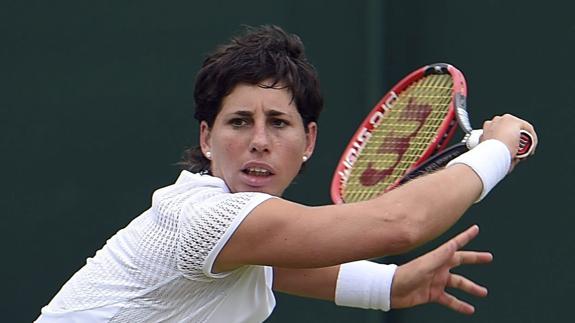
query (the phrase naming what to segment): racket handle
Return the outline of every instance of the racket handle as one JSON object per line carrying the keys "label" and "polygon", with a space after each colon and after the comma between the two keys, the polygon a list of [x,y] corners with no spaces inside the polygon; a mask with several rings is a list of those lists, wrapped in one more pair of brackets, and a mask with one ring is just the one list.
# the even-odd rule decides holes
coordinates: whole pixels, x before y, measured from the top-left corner
{"label": "racket handle", "polygon": [[[521,159],[525,158],[532,154],[533,150],[533,143],[534,141],[532,135],[528,132],[524,130],[520,130],[520,139],[519,148],[517,153],[515,157]],[[478,145],[480,141],[480,137],[483,135],[483,130],[472,130],[465,138],[464,140],[468,148],[471,149]]]}
{"label": "racket handle", "polygon": [[518,151],[516,155],[516,158],[525,158],[532,154],[534,146],[533,147],[534,140],[532,135],[528,132],[524,130],[521,130],[520,135],[520,140],[519,147]]}

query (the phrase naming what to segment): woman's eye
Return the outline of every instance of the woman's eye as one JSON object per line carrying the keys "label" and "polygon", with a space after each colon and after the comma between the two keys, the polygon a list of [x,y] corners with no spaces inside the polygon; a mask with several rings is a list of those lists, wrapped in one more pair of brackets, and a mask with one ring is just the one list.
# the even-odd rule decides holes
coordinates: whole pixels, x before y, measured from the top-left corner
{"label": "woman's eye", "polygon": [[244,119],[239,118],[235,118],[231,120],[230,119],[230,124],[234,127],[242,127],[246,125],[247,125],[247,121]]}
{"label": "woman's eye", "polygon": [[275,127],[280,128],[282,128],[288,125],[288,124],[289,123],[284,120],[280,119],[276,119],[272,121],[272,125]]}

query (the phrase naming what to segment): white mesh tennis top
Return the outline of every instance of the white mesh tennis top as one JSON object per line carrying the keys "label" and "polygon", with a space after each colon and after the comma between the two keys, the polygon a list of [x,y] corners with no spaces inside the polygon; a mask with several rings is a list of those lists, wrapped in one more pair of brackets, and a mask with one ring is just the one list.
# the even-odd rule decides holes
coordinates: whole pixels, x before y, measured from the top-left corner
{"label": "white mesh tennis top", "polygon": [[183,171],[175,184],[158,190],[153,195],[152,207],[136,218],[125,228],[116,233],[62,288],[50,303],[44,307],[37,322],[191,322],[260,322],[269,316],[275,305],[275,300],[272,291],[272,268],[261,266],[245,266],[231,272],[216,274],[211,272],[215,258],[241,222],[252,209],[272,196],[262,193],[230,193],[224,182],[219,178]]}

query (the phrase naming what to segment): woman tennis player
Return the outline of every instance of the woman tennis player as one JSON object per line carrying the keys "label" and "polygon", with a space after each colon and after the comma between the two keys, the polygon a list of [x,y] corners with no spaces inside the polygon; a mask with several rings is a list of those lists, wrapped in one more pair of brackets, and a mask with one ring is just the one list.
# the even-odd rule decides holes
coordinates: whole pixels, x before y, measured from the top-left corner
{"label": "woman tennis player", "polygon": [[[484,125],[483,142],[444,169],[412,181],[401,187],[368,201],[347,204],[309,207],[282,199],[282,194],[312,155],[318,130],[317,121],[323,104],[315,69],[306,60],[301,39],[274,26],[253,28],[219,48],[207,58],[197,76],[195,91],[196,117],[200,124],[200,146],[186,152],[183,164],[185,168],[175,183],[154,192],[150,208],[113,236],[62,288],[42,312],[37,322],[261,322],[270,315],[275,305],[273,290],[301,296],[335,301],[337,305],[384,310],[409,307],[435,301],[461,313],[472,314],[473,306],[447,293],[445,288],[456,288],[479,297],[487,295],[486,288],[449,271],[457,265],[487,263],[492,259],[491,253],[460,251],[462,247],[478,234],[478,228],[473,226],[433,251],[401,266],[377,264],[366,259],[405,252],[438,236],[452,226],[472,203],[489,191],[514,166],[520,130],[526,130],[536,138],[533,128],[526,122],[509,115],[495,118]],[[475,170],[479,162],[482,171]]]}

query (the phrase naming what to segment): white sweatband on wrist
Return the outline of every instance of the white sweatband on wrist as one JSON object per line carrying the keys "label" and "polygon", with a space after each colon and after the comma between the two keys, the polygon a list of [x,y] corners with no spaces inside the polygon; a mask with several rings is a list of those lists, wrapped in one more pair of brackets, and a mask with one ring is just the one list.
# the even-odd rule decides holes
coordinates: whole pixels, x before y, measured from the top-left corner
{"label": "white sweatband on wrist", "polygon": [[336,287],[335,300],[336,304],[342,306],[355,307],[367,309],[374,309],[386,311],[390,310],[391,294],[391,289],[393,278],[397,265],[386,265],[368,261],[355,261],[357,262],[345,263],[340,266]]}
{"label": "white sweatband on wrist", "polygon": [[479,144],[471,150],[459,156],[448,163],[446,167],[449,167],[455,164],[464,164],[472,168],[482,181],[483,187],[482,192],[477,202],[481,201],[497,183],[505,177],[509,171],[511,164],[511,155],[509,150],[505,144],[498,140],[494,139],[489,139]]}

